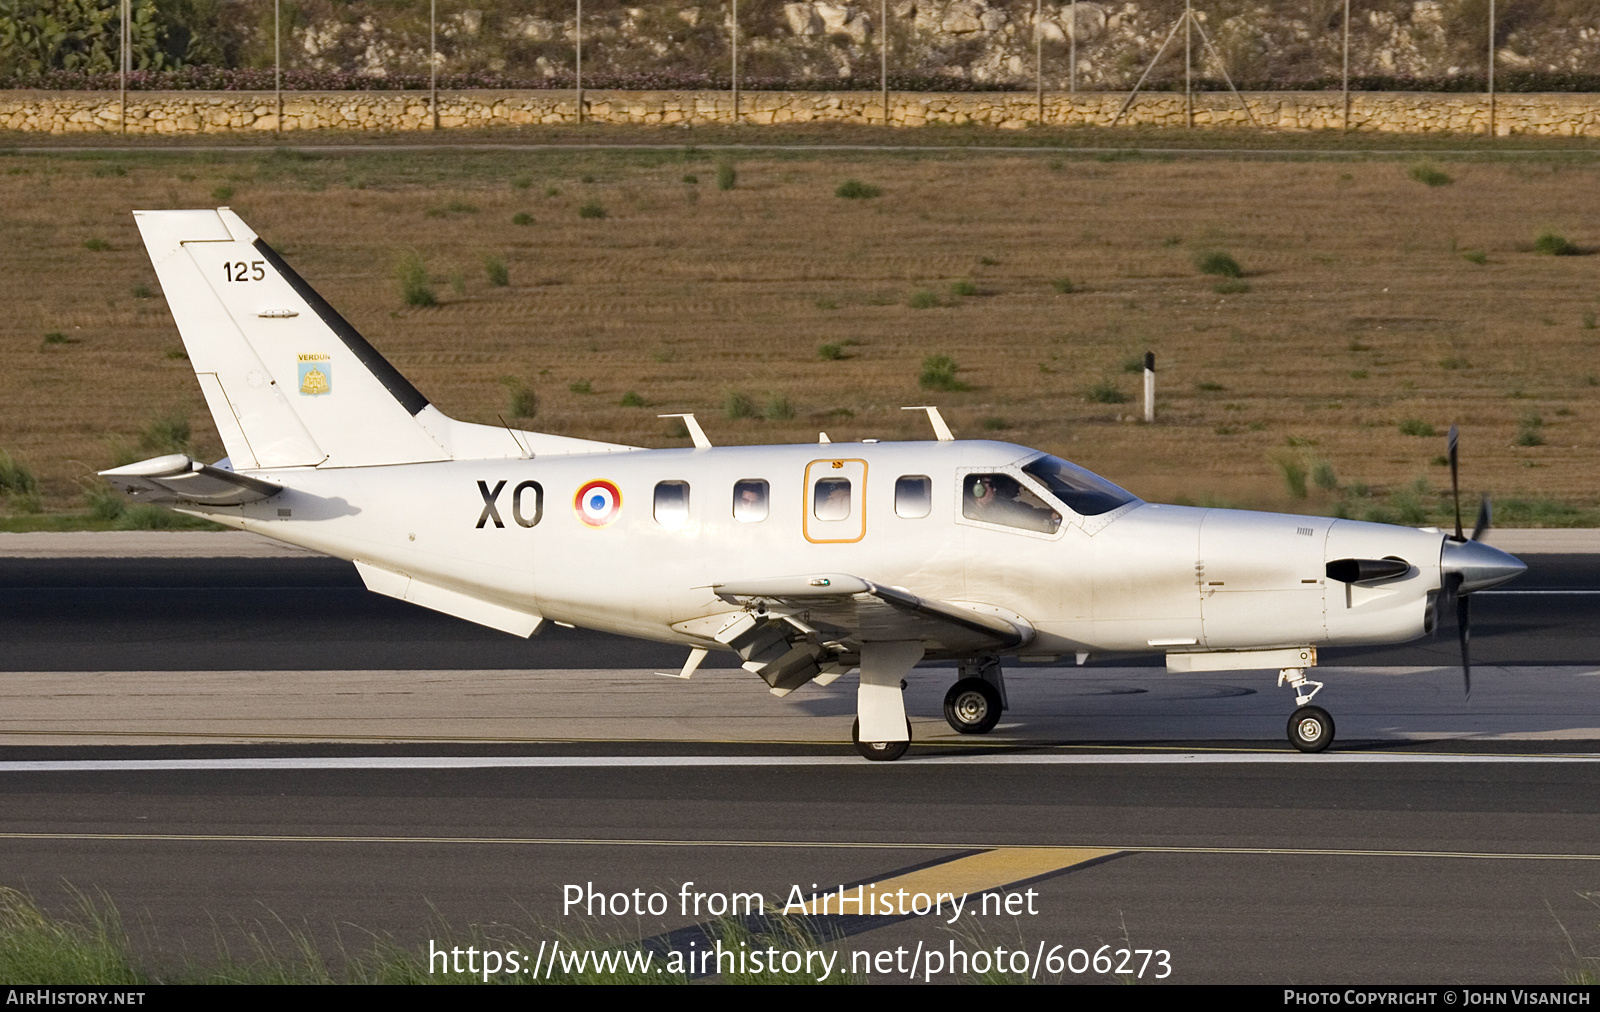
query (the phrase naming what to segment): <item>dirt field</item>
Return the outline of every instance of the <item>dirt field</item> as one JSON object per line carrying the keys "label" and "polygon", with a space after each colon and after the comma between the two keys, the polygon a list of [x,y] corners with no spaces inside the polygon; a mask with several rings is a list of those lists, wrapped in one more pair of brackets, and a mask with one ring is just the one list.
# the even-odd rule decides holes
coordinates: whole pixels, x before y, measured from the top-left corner
{"label": "dirt field", "polygon": [[[1001,438],[1061,453],[1150,498],[1438,522],[1445,429],[1461,425],[1466,489],[1494,491],[1507,525],[1599,523],[1600,257],[1535,253],[1538,236],[1555,232],[1585,255],[1600,249],[1600,163],[1558,155],[1438,161],[1450,183],[1417,181],[1417,160],[1129,158],[1011,153],[763,152],[737,155],[735,186],[720,190],[714,157],[692,151],[300,154],[270,153],[0,154],[0,406],[0,447],[33,468],[45,511],[83,510],[83,487],[96,468],[158,451],[181,434],[159,420],[187,417],[197,456],[221,456],[219,445],[128,210],[231,204],[445,412],[479,422],[510,416],[513,383],[538,394],[532,428],[652,446],[682,445],[657,412],[695,411],[716,443],[926,438],[927,422],[901,405],[939,403],[959,436]],[[409,252],[423,260],[437,306],[406,306],[396,271]],[[1148,348],[1157,354],[1158,424],[1138,424],[1140,375],[1129,370]],[[918,385],[927,356],[950,357],[963,390],[930,391]],[[1196,262],[1211,251],[1231,255],[1244,278],[1203,275]],[[856,200],[834,195],[851,178],[882,192]],[[485,258],[502,259],[509,285],[494,285]]]}

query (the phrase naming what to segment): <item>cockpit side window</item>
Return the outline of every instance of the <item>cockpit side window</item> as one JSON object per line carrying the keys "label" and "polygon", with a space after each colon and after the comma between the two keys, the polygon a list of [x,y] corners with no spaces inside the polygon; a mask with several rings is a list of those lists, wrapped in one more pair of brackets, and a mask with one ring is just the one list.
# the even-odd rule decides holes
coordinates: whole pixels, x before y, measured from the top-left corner
{"label": "cockpit side window", "polygon": [[1083,468],[1047,454],[1022,467],[1024,472],[1037,480],[1078,515],[1088,517],[1106,513],[1130,502],[1138,501],[1136,496]]}
{"label": "cockpit side window", "polygon": [[963,516],[969,519],[1053,535],[1059,528],[1062,520],[1060,514],[1014,477],[1004,473],[967,474],[963,480]]}

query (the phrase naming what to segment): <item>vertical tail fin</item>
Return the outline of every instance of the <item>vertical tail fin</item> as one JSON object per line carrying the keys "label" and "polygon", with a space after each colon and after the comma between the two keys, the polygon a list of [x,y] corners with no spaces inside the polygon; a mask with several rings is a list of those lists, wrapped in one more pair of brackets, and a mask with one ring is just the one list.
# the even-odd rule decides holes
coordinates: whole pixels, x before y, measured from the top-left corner
{"label": "vertical tail fin", "polygon": [[135,212],[136,221],[229,456],[237,467],[354,466],[444,460],[452,455],[416,417],[429,407],[427,400],[230,209]]}

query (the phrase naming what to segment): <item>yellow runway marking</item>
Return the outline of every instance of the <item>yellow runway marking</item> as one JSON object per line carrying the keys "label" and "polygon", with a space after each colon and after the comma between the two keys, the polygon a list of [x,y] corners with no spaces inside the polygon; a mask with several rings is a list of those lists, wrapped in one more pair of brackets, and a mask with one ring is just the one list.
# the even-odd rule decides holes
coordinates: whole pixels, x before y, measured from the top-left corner
{"label": "yellow runway marking", "polygon": [[[964,856],[887,879],[871,883],[871,891],[880,896],[903,891],[912,897],[920,893],[935,898],[940,894],[961,895],[976,895],[1066,870],[1072,867],[1120,853],[1116,850],[1097,848],[1017,848],[1007,847]],[[838,912],[819,899],[804,912],[815,915]]]}

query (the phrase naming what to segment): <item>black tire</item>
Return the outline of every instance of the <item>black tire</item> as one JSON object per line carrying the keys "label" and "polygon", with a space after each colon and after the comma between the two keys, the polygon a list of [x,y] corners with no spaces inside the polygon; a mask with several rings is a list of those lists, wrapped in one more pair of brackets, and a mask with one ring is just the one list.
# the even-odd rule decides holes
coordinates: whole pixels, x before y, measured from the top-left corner
{"label": "black tire", "polygon": [[1293,712],[1288,723],[1288,736],[1292,744],[1301,752],[1314,753],[1323,751],[1333,742],[1335,731],[1334,721],[1328,711],[1316,706],[1304,706]]}
{"label": "black tire", "polygon": [[880,742],[874,743],[861,741],[859,735],[859,718],[852,724],[852,740],[858,752],[867,759],[875,761],[893,761],[903,756],[909,747],[910,742],[911,728],[909,720],[907,722],[907,740],[899,742]]}
{"label": "black tire", "polygon": [[944,702],[944,714],[952,729],[964,734],[985,734],[992,730],[1000,720],[1002,709],[1001,696],[993,684],[981,678],[971,677],[957,681],[947,693]]}

